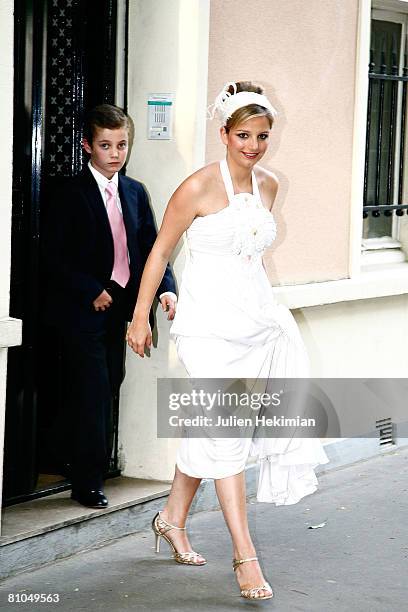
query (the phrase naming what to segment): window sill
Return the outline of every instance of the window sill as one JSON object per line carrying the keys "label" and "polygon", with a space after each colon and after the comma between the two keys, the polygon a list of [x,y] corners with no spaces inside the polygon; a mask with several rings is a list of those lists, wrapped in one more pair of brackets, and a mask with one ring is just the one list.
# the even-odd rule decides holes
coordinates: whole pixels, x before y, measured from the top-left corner
{"label": "window sill", "polygon": [[278,301],[291,309],[301,308],[347,301],[367,299],[397,295],[408,293],[408,262],[394,264],[389,264],[378,266],[369,266],[363,267],[360,274],[354,278],[312,283],[300,285],[274,286],[274,293]]}

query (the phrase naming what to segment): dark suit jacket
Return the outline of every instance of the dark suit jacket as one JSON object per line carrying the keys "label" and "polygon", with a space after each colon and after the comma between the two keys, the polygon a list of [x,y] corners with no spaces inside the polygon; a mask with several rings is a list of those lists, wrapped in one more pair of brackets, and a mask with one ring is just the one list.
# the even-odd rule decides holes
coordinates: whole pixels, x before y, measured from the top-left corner
{"label": "dark suit jacket", "polygon": [[[43,273],[43,313],[45,322],[53,325],[88,331],[96,331],[103,328],[108,312],[95,311],[91,302],[107,287],[111,277],[114,260],[113,240],[106,209],[97,184],[90,171],[87,167],[79,176],[68,180],[57,193],[49,197],[43,221],[42,235]],[[126,289],[126,297],[123,315],[125,320],[131,320],[144,266],[156,237],[156,228],[146,192],[142,183],[119,174],[119,194],[127,236],[130,265],[130,279]],[[168,265],[156,296],[166,291],[176,291],[175,281]],[[150,318],[152,324],[152,312]]]}

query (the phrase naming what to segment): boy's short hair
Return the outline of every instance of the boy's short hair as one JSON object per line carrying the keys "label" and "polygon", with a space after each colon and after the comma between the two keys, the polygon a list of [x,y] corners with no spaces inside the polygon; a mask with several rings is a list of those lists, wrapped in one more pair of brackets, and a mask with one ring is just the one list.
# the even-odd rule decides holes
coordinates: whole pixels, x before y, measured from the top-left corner
{"label": "boy's short hair", "polygon": [[114,105],[106,104],[102,104],[95,107],[87,113],[84,121],[83,130],[83,136],[91,145],[97,128],[117,129],[124,128],[128,130],[129,140],[132,140],[133,130],[133,123],[131,119],[121,108]]}

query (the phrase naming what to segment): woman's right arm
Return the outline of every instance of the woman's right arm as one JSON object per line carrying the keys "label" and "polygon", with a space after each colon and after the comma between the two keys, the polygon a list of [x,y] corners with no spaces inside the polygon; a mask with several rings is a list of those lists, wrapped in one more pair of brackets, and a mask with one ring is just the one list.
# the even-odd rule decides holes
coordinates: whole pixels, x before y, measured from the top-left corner
{"label": "woman's right arm", "polygon": [[142,277],[132,321],[128,329],[126,337],[129,346],[143,358],[145,346],[151,348],[151,332],[149,322],[149,314],[154,297],[162,279],[169,259],[183,233],[191,224],[198,212],[199,195],[201,188],[200,181],[194,175],[183,182],[170,199],[164,215],[161,227],[145,265]]}

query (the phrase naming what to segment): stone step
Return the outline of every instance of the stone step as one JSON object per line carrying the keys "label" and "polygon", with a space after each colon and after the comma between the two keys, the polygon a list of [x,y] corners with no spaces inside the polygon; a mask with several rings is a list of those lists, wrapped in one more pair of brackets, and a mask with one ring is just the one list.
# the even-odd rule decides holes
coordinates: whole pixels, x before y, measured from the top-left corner
{"label": "stone step", "polygon": [[151,521],[153,512],[161,508],[170,489],[170,483],[120,477],[107,480],[104,489],[109,501],[108,507],[100,510],[85,507],[70,499],[69,490],[5,508],[2,514],[2,534],[0,538],[0,578],[4,578],[13,574],[40,566],[85,550],[99,546],[129,534],[145,529]]}

